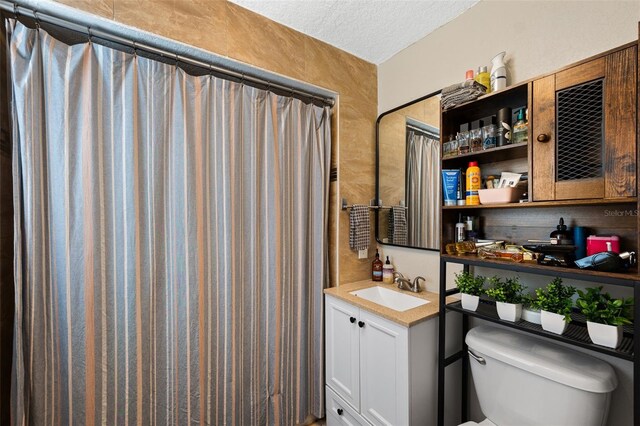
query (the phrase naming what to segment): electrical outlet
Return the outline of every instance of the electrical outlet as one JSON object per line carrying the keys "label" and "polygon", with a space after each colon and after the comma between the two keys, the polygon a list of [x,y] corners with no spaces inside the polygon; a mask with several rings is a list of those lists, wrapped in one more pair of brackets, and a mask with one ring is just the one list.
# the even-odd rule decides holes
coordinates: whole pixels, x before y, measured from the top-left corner
{"label": "electrical outlet", "polygon": [[368,249],[358,250],[358,259],[367,259],[368,257]]}

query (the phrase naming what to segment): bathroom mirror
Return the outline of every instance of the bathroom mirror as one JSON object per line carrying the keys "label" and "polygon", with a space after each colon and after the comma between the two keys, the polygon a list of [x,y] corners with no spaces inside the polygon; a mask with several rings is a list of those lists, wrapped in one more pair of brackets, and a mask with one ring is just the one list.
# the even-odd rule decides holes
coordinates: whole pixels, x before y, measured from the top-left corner
{"label": "bathroom mirror", "polygon": [[378,117],[376,125],[376,197],[379,207],[376,211],[375,226],[377,241],[384,244],[433,250],[440,250],[440,216],[439,207],[441,203],[440,168],[440,91],[438,91],[386,112]]}

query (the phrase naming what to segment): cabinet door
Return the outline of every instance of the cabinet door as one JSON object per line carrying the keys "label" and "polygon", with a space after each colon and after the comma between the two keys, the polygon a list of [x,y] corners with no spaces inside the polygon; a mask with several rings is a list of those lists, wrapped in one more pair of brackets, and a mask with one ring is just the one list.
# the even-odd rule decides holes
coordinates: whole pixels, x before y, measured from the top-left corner
{"label": "cabinet door", "polygon": [[397,324],[362,310],[360,318],[364,325],[360,330],[361,403],[361,413],[363,417],[374,425],[409,425],[409,394],[408,371],[409,367],[408,342],[408,329]]}
{"label": "cabinet door", "polygon": [[636,90],[635,79],[637,63],[637,47],[631,47],[568,69],[533,82],[531,121],[533,201],[554,200],[632,197],[636,195],[636,144],[635,140],[636,124]]}
{"label": "cabinet door", "polygon": [[360,407],[359,345],[359,330],[358,323],[359,309],[349,304],[326,295],[325,302],[326,366],[326,384],[358,411]]}

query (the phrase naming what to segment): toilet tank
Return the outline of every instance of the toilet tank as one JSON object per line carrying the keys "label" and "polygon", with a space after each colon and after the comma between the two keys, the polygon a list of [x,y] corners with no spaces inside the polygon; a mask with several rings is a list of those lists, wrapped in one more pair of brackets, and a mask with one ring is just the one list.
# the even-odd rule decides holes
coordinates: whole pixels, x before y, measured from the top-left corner
{"label": "toilet tank", "polygon": [[617,387],[617,379],[613,368],[604,361],[532,336],[525,335],[504,329],[482,325],[474,328],[468,332],[465,340],[471,353],[484,359],[480,361],[469,355],[473,380],[483,414],[497,426],[569,426],[600,426],[606,424],[611,393]]}

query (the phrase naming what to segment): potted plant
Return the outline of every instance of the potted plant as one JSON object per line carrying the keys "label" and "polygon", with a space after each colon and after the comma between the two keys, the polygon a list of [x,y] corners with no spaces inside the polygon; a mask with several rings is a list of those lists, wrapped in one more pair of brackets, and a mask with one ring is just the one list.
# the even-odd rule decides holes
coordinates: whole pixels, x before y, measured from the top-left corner
{"label": "potted plant", "polygon": [[472,274],[467,272],[463,272],[459,274],[456,274],[455,284],[461,293],[462,297],[462,305],[463,309],[474,311],[477,309],[479,302],[479,297],[484,291],[484,286],[485,278],[481,276],[475,276]]}
{"label": "potted plant", "polygon": [[491,287],[487,289],[485,293],[496,301],[496,307],[499,318],[508,321],[515,322],[519,320],[522,314],[522,303],[525,298],[522,293],[526,287],[521,284],[518,277],[512,278],[508,278],[503,280],[495,276],[489,279],[489,283]]}
{"label": "potted plant", "polygon": [[522,314],[522,319],[528,322],[540,325],[541,323],[541,314],[540,309],[536,306],[534,298],[529,294],[523,295],[522,306],[523,304]]}
{"label": "potted plant", "polygon": [[589,336],[593,343],[615,349],[620,343],[622,339],[622,332],[623,325],[631,324],[631,308],[633,305],[633,298],[623,299],[613,299],[610,294],[602,292],[602,286],[595,288],[587,288],[586,291],[577,290],[579,297],[576,301],[576,305],[585,316],[587,320],[587,327]]}
{"label": "potted plant", "polygon": [[541,310],[541,325],[544,330],[557,334],[563,334],[566,326],[571,320],[572,297],[576,291],[574,287],[570,286],[563,286],[561,278],[556,277],[553,281],[548,284],[545,288],[540,288],[535,291],[536,295],[535,306]]}

